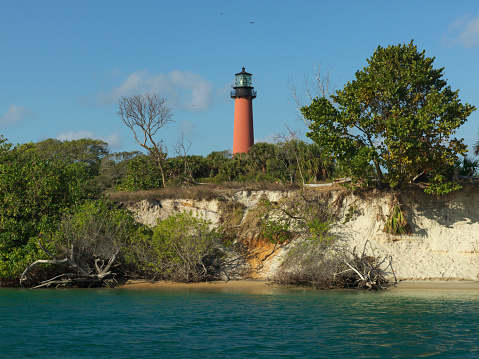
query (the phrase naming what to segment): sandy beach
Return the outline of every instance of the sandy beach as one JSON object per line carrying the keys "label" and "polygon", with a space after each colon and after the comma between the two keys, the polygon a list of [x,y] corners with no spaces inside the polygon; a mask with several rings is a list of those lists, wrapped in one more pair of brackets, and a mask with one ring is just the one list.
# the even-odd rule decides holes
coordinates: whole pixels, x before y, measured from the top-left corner
{"label": "sandy beach", "polygon": [[[214,290],[268,292],[287,288],[265,280],[242,280],[222,281],[191,283],[180,283],[164,281],[152,282],[141,280],[131,280],[120,286],[117,289],[126,290],[183,290],[187,289],[200,290],[216,289]],[[479,291],[479,281],[421,281],[401,281],[396,286],[392,286],[387,290],[402,291]],[[309,290],[316,290],[312,288],[288,288],[286,289]]]}
{"label": "sandy beach", "polygon": [[221,281],[190,283],[183,283],[164,281],[151,282],[142,280],[131,280],[122,285],[117,288],[123,290],[165,290],[169,291],[174,290],[208,290],[212,289],[221,291],[225,290],[230,291],[268,291],[283,288],[265,280],[241,280]]}

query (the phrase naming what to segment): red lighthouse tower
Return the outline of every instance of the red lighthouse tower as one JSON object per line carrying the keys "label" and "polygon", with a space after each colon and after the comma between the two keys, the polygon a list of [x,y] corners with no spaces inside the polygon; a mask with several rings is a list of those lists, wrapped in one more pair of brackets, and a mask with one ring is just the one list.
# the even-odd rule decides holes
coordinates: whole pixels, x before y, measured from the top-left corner
{"label": "red lighthouse tower", "polygon": [[256,92],[252,86],[251,78],[252,74],[245,72],[245,68],[243,66],[242,72],[235,74],[235,84],[231,93],[231,98],[235,98],[234,126],[233,155],[237,153],[246,153],[254,143],[253,118],[252,101],[256,96]]}

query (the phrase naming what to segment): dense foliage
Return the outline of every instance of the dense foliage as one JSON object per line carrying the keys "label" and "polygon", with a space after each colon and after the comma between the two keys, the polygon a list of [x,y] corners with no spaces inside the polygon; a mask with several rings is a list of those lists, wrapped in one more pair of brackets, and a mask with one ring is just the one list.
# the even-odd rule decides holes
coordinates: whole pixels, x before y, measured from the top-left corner
{"label": "dense foliage", "polygon": [[[267,181],[293,184],[314,182],[328,180],[332,175],[342,175],[334,165],[333,161],[324,158],[320,147],[315,143],[308,143],[296,139],[275,143],[255,143],[247,153],[233,156],[227,151],[219,152],[213,152],[207,156],[180,156],[169,158],[165,161],[164,168],[167,169],[165,179],[171,184],[182,184],[181,178],[193,178],[199,182],[213,182],[217,183],[233,181]],[[126,173],[116,186],[116,190],[123,191],[132,191],[145,190],[163,187],[161,173],[156,163],[150,156],[141,155],[129,160]]]}
{"label": "dense foliage", "polygon": [[14,278],[28,261],[38,257],[38,249],[35,238],[44,233],[54,231],[63,211],[88,197],[87,185],[86,181],[89,177],[89,170],[86,164],[82,162],[71,162],[58,155],[41,158],[33,149],[26,150],[20,147],[14,147],[2,139],[0,145],[0,279]]}
{"label": "dense foliage", "polygon": [[371,58],[367,60],[368,66],[357,72],[355,80],[346,84],[342,90],[338,90],[331,98],[317,98],[308,106],[302,108],[302,114],[311,122],[309,136],[330,156],[340,162],[348,164],[354,177],[363,179],[373,173],[370,163],[374,165],[375,175],[381,180],[386,180],[392,188],[411,181],[425,172],[438,181],[446,175],[460,155],[465,154],[466,150],[463,140],[452,137],[455,132],[475,109],[472,105],[461,103],[458,97],[458,90],[452,91],[443,77],[444,68],[437,69],[433,67],[434,58],[426,57],[424,51],[420,52],[412,42],[406,45],[378,47]]}
{"label": "dense foliage", "polygon": [[[157,243],[156,255],[174,240],[163,237],[168,231],[162,227],[169,226],[184,233],[180,235],[171,235],[173,239],[188,238],[193,241],[199,238],[210,245],[206,250],[211,250],[216,234],[210,231],[204,221],[183,216],[158,225],[163,231],[161,236],[156,231],[154,236],[145,227],[135,229],[135,234],[129,234],[131,243],[126,243],[123,239],[112,242],[111,237],[118,225],[127,226],[132,231],[131,215],[116,210],[102,201],[91,201],[102,193],[118,190],[136,191],[163,187],[161,172],[151,157],[138,152],[110,153],[105,142],[89,139],[62,141],[50,139],[36,143],[14,146],[2,138],[0,144],[0,278],[3,283],[17,280],[20,273],[30,264],[38,259],[48,258],[39,246],[38,240],[52,253],[60,256],[73,246],[83,253],[77,260],[86,268],[91,268],[94,260],[111,254],[114,248],[120,250],[125,271],[137,275],[150,275],[173,278],[185,281],[200,280],[212,274],[207,269],[207,253],[194,260],[198,262],[189,269],[184,269],[191,264],[180,264],[169,250],[170,265],[165,257],[161,257],[161,264],[146,260],[140,255],[145,249],[139,243]],[[275,144],[263,143],[255,144],[247,154],[232,156],[228,151],[214,152],[207,156],[180,156],[168,158],[165,164],[168,184],[182,184],[181,177],[189,177],[201,182],[212,182],[262,180],[292,183],[327,179],[333,172],[332,162],[323,161],[319,146],[293,139]],[[102,250],[110,249],[100,256],[97,244],[102,243]],[[197,228],[195,234],[187,233],[188,226]],[[204,253],[199,247],[192,252]]]}
{"label": "dense foliage", "polygon": [[69,251],[73,250],[76,263],[89,272],[94,272],[96,262],[100,261],[103,265],[116,254],[123,256],[128,252],[125,248],[129,246],[131,240],[143,226],[136,222],[129,212],[119,208],[111,202],[103,200],[89,200],[80,205],[74,206],[65,212],[53,235],[42,239],[55,253],[62,257]]}
{"label": "dense foliage", "polygon": [[195,217],[189,212],[182,212],[159,222],[153,231],[153,235],[136,236],[131,241],[128,249],[131,263],[135,270],[148,277],[159,279],[169,279],[182,282],[195,282],[214,278],[221,256],[219,234],[215,229],[210,228],[211,223],[200,217]]}

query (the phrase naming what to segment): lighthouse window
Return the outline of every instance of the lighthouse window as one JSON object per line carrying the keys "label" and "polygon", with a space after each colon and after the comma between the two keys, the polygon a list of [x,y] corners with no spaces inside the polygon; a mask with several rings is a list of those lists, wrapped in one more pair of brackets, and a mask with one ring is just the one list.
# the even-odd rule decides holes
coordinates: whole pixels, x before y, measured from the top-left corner
{"label": "lighthouse window", "polygon": [[236,86],[239,87],[251,87],[251,76],[238,76],[236,79]]}

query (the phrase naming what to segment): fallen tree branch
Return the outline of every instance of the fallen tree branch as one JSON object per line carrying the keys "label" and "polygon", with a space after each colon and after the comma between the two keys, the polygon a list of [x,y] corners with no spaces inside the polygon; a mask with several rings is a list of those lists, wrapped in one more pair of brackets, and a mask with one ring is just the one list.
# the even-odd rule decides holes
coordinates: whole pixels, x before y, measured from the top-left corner
{"label": "fallen tree branch", "polygon": [[59,260],[55,259],[51,260],[38,260],[28,266],[21,275],[20,278],[20,284],[22,285],[25,280],[26,282],[28,272],[34,267],[39,264],[58,264],[67,263],[68,259],[66,257],[65,259]]}
{"label": "fallen tree branch", "polygon": [[97,263],[102,260],[98,258],[95,259],[94,264],[97,273],[92,273],[85,269],[74,261],[74,253],[75,249],[73,244],[67,254],[67,257],[63,259],[57,259],[47,250],[41,245],[40,241],[38,241],[41,249],[53,259],[40,259],[29,265],[23,272],[20,277],[20,284],[23,286],[28,279],[28,273],[36,266],[40,264],[51,264],[55,265],[62,264],[74,270],[77,273],[63,273],[41,283],[33,288],[47,287],[55,284],[60,285],[85,284],[102,283],[113,276],[110,270],[119,253],[119,249],[109,260],[105,268],[100,268]]}

